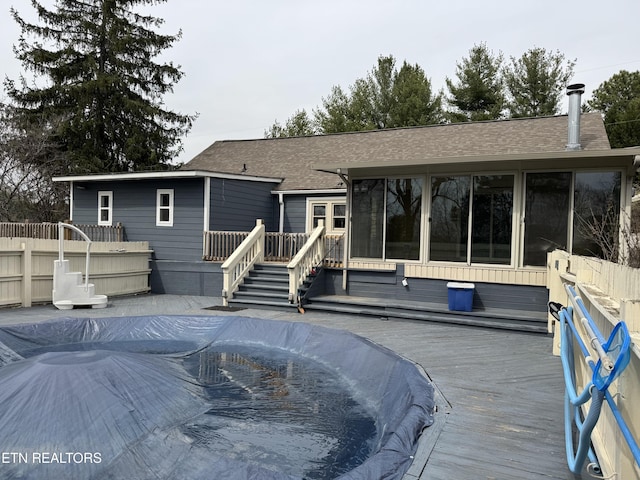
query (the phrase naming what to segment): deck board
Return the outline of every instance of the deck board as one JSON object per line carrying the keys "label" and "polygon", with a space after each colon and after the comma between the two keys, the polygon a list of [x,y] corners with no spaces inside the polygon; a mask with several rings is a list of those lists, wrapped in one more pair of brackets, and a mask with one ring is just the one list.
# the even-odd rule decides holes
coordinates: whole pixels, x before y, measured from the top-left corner
{"label": "deck board", "polygon": [[305,313],[254,310],[249,309],[231,313],[203,308],[221,304],[219,298],[160,295],[143,295],[110,301],[108,308],[100,310],[78,309],[62,312],[49,305],[20,309],[0,309],[0,324],[40,321],[52,318],[162,314],[235,315],[305,322],[349,330],[387,347],[422,366],[441,394],[437,397],[439,409],[434,426],[426,430],[415,460],[405,479],[451,480],[480,479],[578,479],[567,470],[564,448],[563,417],[563,395],[564,389],[560,359],[552,355],[552,339],[548,336],[408,320],[384,320],[370,317],[309,311]]}

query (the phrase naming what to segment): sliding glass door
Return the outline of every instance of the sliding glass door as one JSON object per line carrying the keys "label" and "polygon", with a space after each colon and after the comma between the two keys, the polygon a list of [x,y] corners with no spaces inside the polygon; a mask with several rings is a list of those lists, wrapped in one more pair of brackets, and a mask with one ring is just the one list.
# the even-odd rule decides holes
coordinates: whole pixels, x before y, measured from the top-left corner
{"label": "sliding glass door", "polygon": [[435,176],[431,178],[431,205],[430,252],[429,257],[431,261],[443,261],[511,265],[513,229],[513,207],[514,175],[491,175]]}

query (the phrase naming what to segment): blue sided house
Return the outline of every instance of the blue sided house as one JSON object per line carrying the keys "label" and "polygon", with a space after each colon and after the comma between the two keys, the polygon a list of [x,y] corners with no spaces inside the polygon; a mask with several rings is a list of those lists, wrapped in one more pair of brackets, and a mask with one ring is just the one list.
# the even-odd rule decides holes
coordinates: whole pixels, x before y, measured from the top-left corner
{"label": "blue sided house", "polygon": [[[503,311],[519,318],[524,330],[547,331],[547,253],[557,248],[584,255],[602,254],[602,247],[589,232],[594,224],[604,225],[607,236],[616,244],[630,219],[633,177],[640,163],[640,148],[611,149],[600,113],[580,114],[580,88],[570,92],[570,115],[440,125],[317,136],[215,142],[178,171],[60,177],[56,180],[71,183],[71,217],[74,223],[124,224],[127,240],[148,240],[153,251],[151,286],[154,292],[220,296],[225,305],[280,305],[364,313],[384,317],[414,318],[471,323],[483,318],[494,325]],[[472,312],[449,312],[447,283],[472,284]],[[251,255],[235,236],[259,244]],[[289,255],[273,255],[273,242],[284,245]],[[269,263],[280,265],[280,271],[266,272]],[[493,326],[512,328],[508,323]]]}

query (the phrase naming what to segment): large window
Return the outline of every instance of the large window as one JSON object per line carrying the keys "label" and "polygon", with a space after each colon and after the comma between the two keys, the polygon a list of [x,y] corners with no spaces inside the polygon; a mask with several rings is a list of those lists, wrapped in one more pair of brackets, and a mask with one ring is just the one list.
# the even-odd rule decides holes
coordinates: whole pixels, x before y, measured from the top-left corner
{"label": "large window", "polygon": [[385,179],[368,179],[366,180],[354,180],[352,194],[353,221],[351,239],[351,257],[382,258],[384,216],[385,204]]}
{"label": "large window", "polygon": [[587,256],[595,256],[613,261],[617,261],[618,245],[621,176],[620,172],[578,172],[575,179],[574,200],[573,234],[572,253]]}
{"label": "large window", "polygon": [[[547,252],[557,249],[571,250],[575,254],[606,258],[617,253],[620,202],[621,172],[559,172],[527,173],[525,184],[525,210],[523,266],[546,266]],[[608,250],[603,252],[603,246]]]}
{"label": "large window", "polygon": [[112,226],[113,197],[113,193],[110,191],[98,191],[98,225],[107,226]]}
{"label": "large window", "polygon": [[355,257],[418,260],[420,255],[421,218],[422,212],[422,180],[418,178],[391,178],[381,179],[353,180],[353,227],[351,239],[351,255]]}
{"label": "large window", "polygon": [[157,192],[156,215],[156,226],[173,226],[174,208],[174,193],[173,189],[158,189]]}
{"label": "large window", "polygon": [[431,195],[430,260],[439,261],[452,261],[467,262],[467,257],[470,181],[470,176],[452,176],[450,177],[432,177],[431,182]]}
{"label": "large window", "polygon": [[545,172],[543,173],[527,173],[525,184],[524,249],[523,262],[524,266],[545,266],[547,253],[557,248],[566,249],[568,244],[568,227],[570,207],[571,172]]}
{"label": "large window", "polygon": [[513,221],[513,201],[514,175],[488,175],[486,176],[475,176],[473,184],[472,220],[471,259],[472,263],[502,264],[511,264]]}
{"label": "large window", "polygon": [[396,259],[419,260],[420,256],[420,245],[422,201],[422,180],[415,178],[391,178],[387,180],[386,199],[386,227],[385,258]]}
{"label": "large window", "polygon": [[513,225],[513,205],[514,175],[501,175],[453,176],[431,177],[431,196],[430,260],[493,264],[511,264]]}

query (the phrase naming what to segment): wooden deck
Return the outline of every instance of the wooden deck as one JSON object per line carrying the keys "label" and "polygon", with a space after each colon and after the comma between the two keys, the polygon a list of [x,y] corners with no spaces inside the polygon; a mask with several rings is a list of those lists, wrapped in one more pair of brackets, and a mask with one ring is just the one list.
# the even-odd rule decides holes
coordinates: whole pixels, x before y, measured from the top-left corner
{"label": "wooden deck", "polygon": [[563,426],[563,398],[564,388],[560,359],[551,355],[552,339],[548,336],[409,320],[384,320],[363,316],[308,311],[304,314],[277,311],[243,310],[231,313],[204,308],[220,305],[220,298],[161,295],[142,295],[133,297],[110,300],[108,308],[100,310],[76,309],[62,313],[50,305],[21,309],[0,309],[0,324],[31,322],[63,317],[101,317],[158,314],[235,315],[305,322],[349,330],[385,346],[421,365],[437,387],[439,408],[434,425],[424,432],[413,466],[404,479],[455,480],[578,479],[566,467]]}

